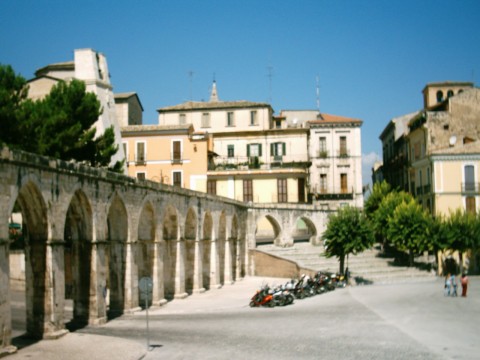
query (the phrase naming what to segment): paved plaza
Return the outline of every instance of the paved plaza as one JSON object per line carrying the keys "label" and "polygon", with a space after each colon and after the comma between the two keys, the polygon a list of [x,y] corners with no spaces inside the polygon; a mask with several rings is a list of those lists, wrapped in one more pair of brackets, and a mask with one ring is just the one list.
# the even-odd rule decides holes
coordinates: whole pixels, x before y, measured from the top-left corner
{"label": "paved plaza", "polygon": [[443,280],[439,278],[426,281],[386,285],[372,285],[351,287],[297,301],[291,306],[270,308],[249,308],[248,303],[255,290],[265,282],[278,284],[286,280],[249,277],[232,285],[226,285],[221,289],[193,295],[186,299],[173,301],[160,308],[149,310],[149,336],[147,340],[145,311],[123,316],[100,327],[88,327],[69,334],[58,340],[42,341],[19,350],[7,359],[66,359],[70,360],[89,359],[129,360],[180,359],[350,359],[477,359],[480,353],[480,277],[471,277],[468,298],[444,297],[443,292]]}

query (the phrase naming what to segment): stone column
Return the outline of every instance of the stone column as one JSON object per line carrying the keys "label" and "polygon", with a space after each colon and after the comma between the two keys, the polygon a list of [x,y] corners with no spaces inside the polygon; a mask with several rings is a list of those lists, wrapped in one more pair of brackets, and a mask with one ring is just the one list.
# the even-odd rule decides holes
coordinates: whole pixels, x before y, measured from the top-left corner
{"label": "stone column", "polygon": [[153,271],[153,275],[152,279],[153,283],[152,304],[154,306],[160,306],[166,304],[167,302],[165,298],[164,287],[164,268],[163,255],[165,251],[165,245],[166,245],[164,240],[154,241],[154,250]]}
{"label": "stone column", "polygon": [[219,267],[219,256],[217,247],[218,245],[216,239],[215,229],[212,229],[212,235],[210,251],[210,289],[221,288],[220,280]]}
{"label": "stone column", "polygon": [[136,247],[138,243],[129,241],[125,243],[126,250],[125,257],[126,264],[125,271],[125,288],[124,311],[126,313],[130,313],[141,310],[139,306],[138,279],[138,272],[136,258]]}
{"label": "stone column", "polygon": [[241,245],[242,241],[240,239],[236,239],[236,244],[235,242],[236,248],[236,256],[234,261],[236,262],[236,267],[235,280],[237,281],[242,279],[241,271],[242,269],[242,264]]}
{"label": "stone column", "polygon": [[12,334],[11,323],[11,314],[9,272],[9,249],[8,230],[3,230],[3,225],[1,234],[7,234],[7,236],[0,237],[0,358],[8,354],[16,352],[16,347],[11,345],[11,338]]}
{"label": "stone column", "polygon": [[195,257],[194,268],[193,291],[195,293],[201,293],[205,292],[205,288],[203,286],[203,252],[202,245],[199,239],[197,234],[195,241]]}
{"label": "stone column", "polygon": [[69,332],[65,328],[64,320],[65,292],[64,240],[53,240],[48,242],[46,247],[45,278],[45,291],[43,295],[44,302],[43,329],[43,339],[55,339],[64,335]]}
{"label": "stone column", "polygon": [[106,264],[106,253],[107,241],[98,241],[92,242],[91,251],[90,287],[89,316],[88,321],[89,325],[99,325],[107,323],[107,278],[105,262]]}
{"label": "stone column", "polygon": [[174,299],[182,299],[187,297],[189,295],[185,291],[185,240],[178,236],[176,244],[177,251],[176,252],[175,285],[175,292]]}
{"label": "stone column", "polygon": [[232,238],[228,237],[225,241],[225,269],[224,280],[225,284],[232,284],[234,283],[233,278],[232,256],[231,247]]}

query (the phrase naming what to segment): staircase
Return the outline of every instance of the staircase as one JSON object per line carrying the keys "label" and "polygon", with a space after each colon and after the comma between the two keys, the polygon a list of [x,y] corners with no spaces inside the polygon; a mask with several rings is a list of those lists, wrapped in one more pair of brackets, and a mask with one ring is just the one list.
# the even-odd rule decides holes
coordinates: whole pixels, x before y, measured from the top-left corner
{"label": "staircase", "polygon": [[[349,255],[348,262],[345,258],[345,267],[349,267],[351,283],[361,284],[408,282],[430,280],[435,278],[435,273],[426,269],[431,268],[435,258],[431,256],[427,258],[422,256],[415,259],[415,266],[411,267],[396,264],[394,255],[384,254],[379,247],[364,251],[357,255]],[[327,258],[321,254],[324,248],[305,243],[298,242],[292,247],[283,248],[268,244],[257,246],[257,250],[297,263],[299,267],[316,271],[339,272],[339,262],[337,258]]]}

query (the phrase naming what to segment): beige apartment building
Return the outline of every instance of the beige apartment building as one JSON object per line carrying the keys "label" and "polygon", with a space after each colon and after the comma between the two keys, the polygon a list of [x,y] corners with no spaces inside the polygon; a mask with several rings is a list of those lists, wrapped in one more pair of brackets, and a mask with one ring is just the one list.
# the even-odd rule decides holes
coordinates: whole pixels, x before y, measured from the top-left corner
{"label": "beige apartment building", "polygon": [[209,166],[207,175],[208,179],[207,192],[246,202],[274,203],[283,202],[303,203],[307,201],[306,195],[309,163],[308,156],[308,129],[289,125],[282,116],[274,117],[273,110],[269,104],[246,101],[219,101],[216,85],[214,82],[209,102],[187,102],[177,105],[158,109],[160,126],[168,126],[191,125],[199,131],[206,132],[213,137],[214,161]]}
{"label": "beige apartment building", "polygon": [[126,157],[126,166],[128,175],[140,179],[146,179],[198,191],[207,192],[207,176],[208,162],[211,157],[209,137],[206,133],[195,133],[192,125],[169,125],[165,126],[155,125],[132,125],[121,128],[123,147]]}
{"label": "beige apartment building", "polygon": [[322,113],[318,113],[315,120],[308,121],[309,131],[309,154],[312,164],[310,171],[310,192],[315,202],[325,209],[336,210],[345,205],[359,208],[363,208],[361,148],[361,120]]}

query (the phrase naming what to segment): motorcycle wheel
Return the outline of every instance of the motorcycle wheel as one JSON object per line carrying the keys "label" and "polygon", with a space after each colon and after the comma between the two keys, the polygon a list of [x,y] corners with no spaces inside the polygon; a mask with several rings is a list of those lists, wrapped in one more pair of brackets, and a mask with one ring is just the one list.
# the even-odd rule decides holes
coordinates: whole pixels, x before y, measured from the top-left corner
{"label": "motorcycle wheel", "polygon": [[256,305],[254,301],[251,301],[249,305],[251,307],[255,307]]}
{"label": "motorcycle wheel", "polygon": [[269,306],[267,307],[274,307],[275,305],[275,303],[273,299],[269,301],[267,305]]}

